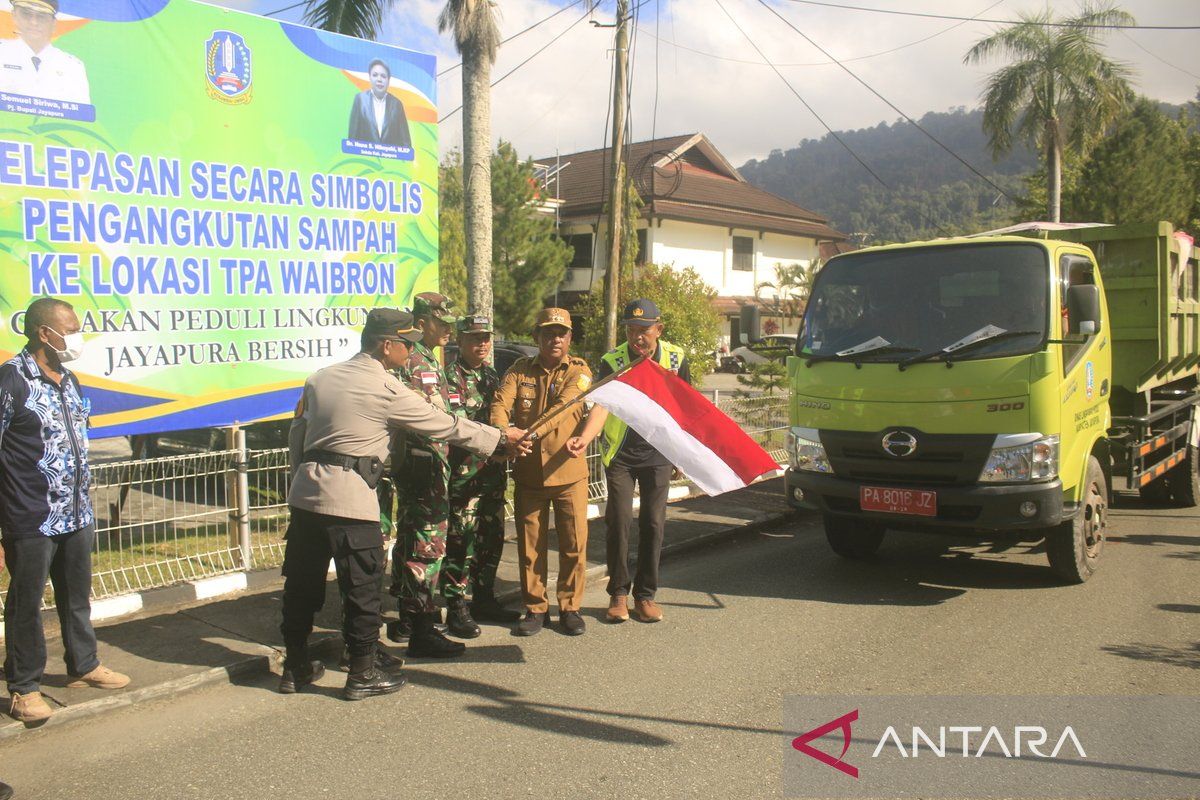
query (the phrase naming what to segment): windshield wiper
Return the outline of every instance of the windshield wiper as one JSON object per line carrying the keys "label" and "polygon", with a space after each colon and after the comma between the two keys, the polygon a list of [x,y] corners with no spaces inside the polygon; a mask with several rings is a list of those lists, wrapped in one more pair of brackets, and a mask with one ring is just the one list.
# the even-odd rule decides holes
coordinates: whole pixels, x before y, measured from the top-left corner
{"label": "windshield wiper", "polygon": [[814,363],[825,361],[853,361],[857,367],[861,368],[862,357],[868,355],[878,355],[886,353],[909,352],[916,352],[917,348],[894,345],[879,335],[868,340],[830,355],[801,355],[805,360],[806,366],[810,366]]}
{"label": "windshield wiper", "polygon": [[901,371],[913,364],[929,361],[944,360],[948,367],[952,366],[954,357],[964,352],[975,348],[985,343],[993,342],[1003,339],[1029,335],[1040,335],[1040,331],[1009,331],[993,325],[988,325],[938,350],[914,356],[899,362],[898,366]]}

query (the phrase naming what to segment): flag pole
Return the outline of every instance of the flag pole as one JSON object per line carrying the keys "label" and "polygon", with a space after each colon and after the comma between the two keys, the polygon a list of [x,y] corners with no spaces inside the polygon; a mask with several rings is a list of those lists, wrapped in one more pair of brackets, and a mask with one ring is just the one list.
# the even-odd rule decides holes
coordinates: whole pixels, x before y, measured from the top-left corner
{"label": "flag pole", "polygon": [[544,413],[527,428],[526,436],[521,441],[528,440],[536,441],[539,436],[538,429],[544,427],[549,422],[583,400],[594,390],[617,378],[646,359],[645,354],[632,361],[605,378],[591,384],[587,389],[571,400]]}

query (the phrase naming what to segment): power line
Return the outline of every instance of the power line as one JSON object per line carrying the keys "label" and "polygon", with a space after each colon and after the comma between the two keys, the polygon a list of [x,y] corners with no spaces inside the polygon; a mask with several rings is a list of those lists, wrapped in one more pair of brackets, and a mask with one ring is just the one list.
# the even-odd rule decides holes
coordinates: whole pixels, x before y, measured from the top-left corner
{"label": "power line", "polygon": [[[493,88],[539,55],[555,43],[582,21],[588,17],[591,12],[590,7],[585,13],[544,45],[499,78],[492,82],[489,86]],[[455,114],[463,108],[462,104],[438,119],[439,124]]]}
{"label": "power line", "polygon": [[938,19],[973,21],[1005,25],[1021,25],[1030,24],[1045,27],[1065,27],[1137,30],[1162,30],[1175,31],[1200,30],[1200,25],[1192,26],[1132,25],[1101,25],[1095,24],[1087,25],[1062,22],[1027,20],[975,19],[951,15],[905,11],[840,4],[818,0],[790,0],[790,2],[847,10],[915,17]]}
{"label": "power line", "polygon": [[860,84],[911,124],[918,130],[978,177],[998,192],[1013,202],[1018,201],[991,179],[951,149],[907,114],[871,86],[783,16],[773,7],[764,0],[757,1],[766,8],[813,47],[832,60]]}
{"label": "power line", "polygon": [[[911,42],[878,52],[841,59],[845,62],[867,60],[887,55],[924,43],[960,27],[970,21],[978,21],[979,16],[1002,4],[1006,0],[997,0],[974,16],[951,25],[939,31]],[[737,58],[709,52],[680,44],[672,39],[663,39],[668,45],[700,55],[724,61],[761,66],[764,62]],[[776,62],[777,67],[812,67],[833,65],[835,62],[827,60],[816,62]],[[645,32],[658,40],[658,35]]]}
{"label": "power line", "polygon": [[[555,17],[584,1],[585,0],[574,0],[574,2],[560,8],[546,17],[540,20],[504,39],[499,42],[497,46],[501,46],[515,39],[549,21]],[[460,67],[463,63],[460,61],[446,68],[438,73],[436,77],[440,77]]]}
{"label": "power line", "polygon": [[792,85],[773,63],[772,64],[755,42],[730,14],[720,0],[714,1],[731,22],[756,51],[766,64],[771,67],[776,74],[792,93],[825,128],[830,135],[882,186],[886,189],[892,189],[824,120]]}
{"label": "power line", "polygon": [[1200,81],[1200,76],[1164,59],[1149,49],[1143,46],[1132,37],[1123,31],[1117,31],[1120,35],[1141,50],[1165,65],[1173,68]]}

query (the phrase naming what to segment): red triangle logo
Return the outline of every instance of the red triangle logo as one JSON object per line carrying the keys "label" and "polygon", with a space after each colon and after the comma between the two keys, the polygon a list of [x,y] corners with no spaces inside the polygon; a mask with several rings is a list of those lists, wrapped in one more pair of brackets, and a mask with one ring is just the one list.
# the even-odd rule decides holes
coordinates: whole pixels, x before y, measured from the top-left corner
{"label": "red triangle logo", "polygon": [[[802,734],[794,739],[792,743],[793,748],[856,779],[860,776],[858,769],[842,760],[848,750],[851,740],[851,723],[858,720],[859,710],[855,710]],[[811,746],[809,742],[818,739],[836,729],[841,729],[843,734],[843,746],[840,755],[836,758]]]}

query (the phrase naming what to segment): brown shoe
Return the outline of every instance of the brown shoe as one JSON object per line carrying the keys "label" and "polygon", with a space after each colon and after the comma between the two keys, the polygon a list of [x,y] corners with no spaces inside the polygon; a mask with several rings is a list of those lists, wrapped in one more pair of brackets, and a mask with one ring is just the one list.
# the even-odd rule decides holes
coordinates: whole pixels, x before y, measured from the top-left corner
{"label": "brown shoe", "polygon": [[610,602],[606,614],[606,621],[612,623],[620,623],[629,619],[629,613],[626,595],[615,595],[610,597]]}
{"label": "brown shoe", "polygon": [[660,622],[663,618],[663,614],[659,606],[651,599],[635,599],[633,615],[637,620],[646,623]]}
{"label": "brown shoe", "polygon": [[25,694],[13,693],[11,697],[10,714],[14,719],[24,723],[31,723],[43,721],[50,717],[52,713],[50,706],[45,701],[40,692],[35,691]]}
{"label": "brown shoe", "polygon": [[130,682],[129,677],[100,665],[88,673],[82,676],[77,676],[75,680],[67,684],[68,688],[84,688],[90,686],[96,688],[113,690],[126,687]]}

